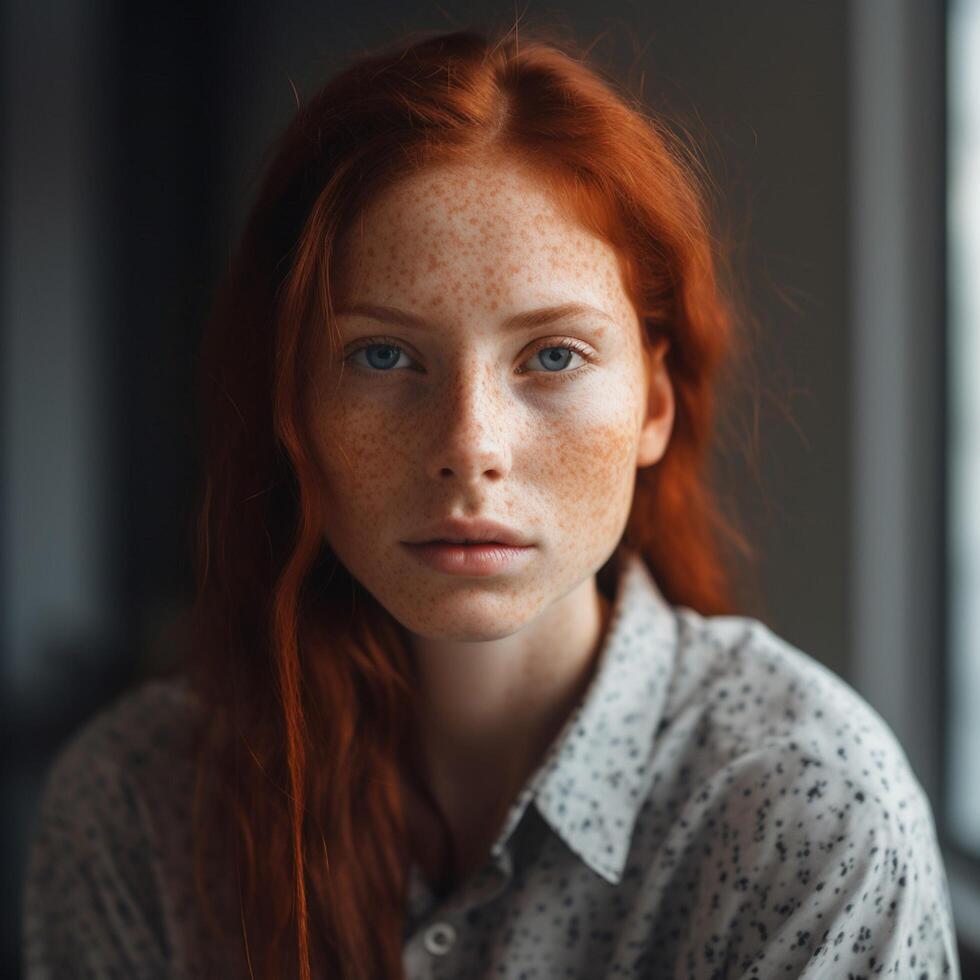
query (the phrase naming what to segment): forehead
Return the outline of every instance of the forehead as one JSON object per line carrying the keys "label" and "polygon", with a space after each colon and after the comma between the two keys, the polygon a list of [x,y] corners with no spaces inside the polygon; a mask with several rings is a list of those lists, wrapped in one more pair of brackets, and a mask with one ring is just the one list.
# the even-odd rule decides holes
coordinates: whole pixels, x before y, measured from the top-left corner
{"label": "forehead", "polygon": [[402,180],[379,195],[354,222],[341,244],[342,280],[348,298],[380,302],[410,299],[421,306],[453,301],[484,306],[492,310],[519,302],[580,300],[602,304],[613,313],[623,314],[626,301],[616,254],[608,244],[596,237],[554,199],[540,180],[517,163],[495,161],[491,163],[432,168]]}

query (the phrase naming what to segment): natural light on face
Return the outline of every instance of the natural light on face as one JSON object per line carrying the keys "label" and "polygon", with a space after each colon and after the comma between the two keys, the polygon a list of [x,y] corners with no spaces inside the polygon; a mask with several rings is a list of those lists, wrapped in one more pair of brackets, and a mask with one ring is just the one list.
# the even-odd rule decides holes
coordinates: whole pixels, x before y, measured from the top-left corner
{"label": "natural light on face", "polygon": [[[618,544],[631,507],[637,465],[654,461],[637,457],[646,413],[646,380],[639,322],[623,287],[615,252],[558,209],[532,175],[500,161],[472,167],[429,170],[396,185],[374,201],[340,245],[344,263],[335,298],[344,357],[319,363],[312,423],[325,476],[324,509],[328,543],[351,573],[410,631],[433,638],[492,639],[513,633],[595,574]],[[535,543],[527,559],[497,574],[478,578],[450,575],[422,565],[402,543],[435,521],[448,517],[489,517],[516,529]],[[579,306],[549,323],[519,317],[531,310]],[[666,447],[666,430],[655,457]]]}

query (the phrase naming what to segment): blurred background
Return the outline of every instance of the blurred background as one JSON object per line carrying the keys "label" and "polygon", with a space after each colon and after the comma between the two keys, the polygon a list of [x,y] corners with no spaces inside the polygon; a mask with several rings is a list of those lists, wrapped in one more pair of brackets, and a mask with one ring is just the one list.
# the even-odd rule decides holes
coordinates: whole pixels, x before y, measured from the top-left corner
{"label": "blurred background", "polygon": [[[757,327],[752,372],[721,406],[727,443],[718,452],[718,475],[760,556],[741,581],[744,609],[854,685],[892,727],[932,802],[954,901],[964,977],[980,974],[980,487],[980,0],[755,0],[738,4],[676,0],[526,3],[518,9],[524,24],[561,24],[614,75],[693,135],[710,167],[735,241],[741,288]],[[263,4],[0,0],[2,46],[0,319],[0,654],[2,719],[11,749],[4,755],[2,976],[19,972],[20,886],[33,814],[46,765],[80,724],[172,654],[192,591],[190,543],[196,472],[192,368],[204,319],[276,136],[295,110],[347,57],[412,30],[507,27],[516,12],[480,3],[280,0]]]}

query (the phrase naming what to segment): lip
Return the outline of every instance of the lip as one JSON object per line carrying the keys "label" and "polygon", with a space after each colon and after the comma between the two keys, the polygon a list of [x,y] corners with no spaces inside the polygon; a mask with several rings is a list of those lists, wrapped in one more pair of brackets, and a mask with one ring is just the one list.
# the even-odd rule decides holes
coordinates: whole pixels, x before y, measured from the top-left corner
{"label": "lip", "polygon": [[502,523],[486,518],[465,519],[456,518],[443,520],[428,526],[403,543],[413,545],[436,542],[457,544],[477,542],[522,547],[532,545],[532,541],[520,532]]}
{"label": "lip", "polygon": [[516,546],[493,542],[470,544],[455,544],[442,541],[403,542],[404,546],[419,560],[430,567],[447,574],[480,577],[497,574],[523,563],[534,549],[533,545]]}

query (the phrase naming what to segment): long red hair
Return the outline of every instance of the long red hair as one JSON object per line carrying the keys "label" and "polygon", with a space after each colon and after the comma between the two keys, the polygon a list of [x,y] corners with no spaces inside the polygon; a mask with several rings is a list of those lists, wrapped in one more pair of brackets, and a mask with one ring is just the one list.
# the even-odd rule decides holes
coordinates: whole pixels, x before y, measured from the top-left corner
{"label": "long red hair", "polygon": [[[642,554],[668,601],[708,614],[734,613],[729,557],[753,551],[720,510],[706,471],[713,436],[715,389],[736,348],[734,304],[724,282],[725,253],[709,225],[710,183],[698,158],[671,129],[564,43],[509,33],[493,38],[466,31],[408,40],[357,59],[304,104],[280,138],[211,312],[200,352],[201,487],[196,529],[197,593],[189,645],[177,669],[186,671],[205,704],[194,813],[196,882],[206,920],[236,949],[253,977],[400,977],[408,860],[412,853],[399,789],[404,747],[413,730],[414,678],[404,630],[332,556],[324,538],[321,476],[303,414],[310,370],[323,343],[337,344],[331,301],[340,237],[367,202],[389,184],[426,166],[504,153],[530,164],[563,206],[616,251],[647,342],[668,337],[667,365],[675,393],[675,421],[668,448],[658,465],[638,470],[634,501],[622,541]],[[211,906],[212,875],[232,885],[234,920],[231,924]]]}

